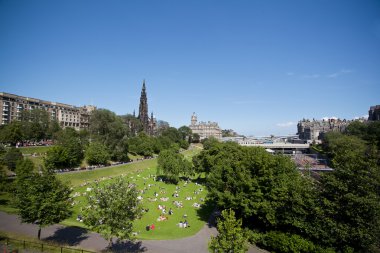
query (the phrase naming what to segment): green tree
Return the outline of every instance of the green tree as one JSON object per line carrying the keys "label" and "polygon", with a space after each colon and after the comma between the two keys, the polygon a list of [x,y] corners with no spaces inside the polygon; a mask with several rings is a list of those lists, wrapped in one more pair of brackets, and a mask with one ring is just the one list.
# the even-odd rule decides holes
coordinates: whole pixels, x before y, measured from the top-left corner
{"label": "green tree", "polygon": [[133,137],[128,140],[129,150],[133,153],[138,154],[144,156],[152,156],[153,154],[155,143],[154,139],[143,132],[140,132],[137,137]]}
{"label": "green tree", "polygon": [[69,162],[70,159],[67,150],[63,147],[59,145],[52,147],[47,153],[46,157],[44,159],[44,164],[47,169],[51,170],[60,169],[64,169],[70,167],[67,165],[71,162]]}
{"label": "green tree", "polygon": [[128,138],[127,136],[124,136],[117,144],[114,148],[113,150],[111,159],[118,161],[126,162],[130,161],[128,154],[129,151]]}
{"label": "green tree", "polygon": [[48,128],[45,134],[46,139],[56,139],[56,135],[62,130],[57,120],[50,120]]}
{"label": "green tree", "polygon": [[219,234],[215,237],[211,236],[211,240],[209,243],[209,252],[232,252],[236,253],[241,252],[246,252],[248,249],[247,242],[247,238],[242,228],[242,219],[236,220],[235,216],[235,212],[230,209],[228,210],[222,210],[222,219],[218,218],[217,225],[217,229]]}
{"label": "green tree", "polygon": [[182,140],[184,140],[190,143],[191,143],[192,139],[192,130],[187,126],[183,126],[179,128],[178,131],[181,135],[182,136]]}
{"label": "green tree", "polygon": [[21,112],[21,122],[25,139],[35,141],[39,141],[46,138],[46,135],[48,131],[50,122],[49,115],[47,111],[39,109],[35,109],[31,110],[25,110]]}
{"label": "green tree", "polygon": [[100,164],[104,165],[108,164],[108,162],[110,158],[110,156],[108,152],[106,147],[102,144],[97,142],[92,142],[88,147],[86,150],[85,155],[85,157],[87,161],[90,165],[96,165]]}
{"label": "green tree", "polygon": [[168,180],[176,184],[178,183],[180,175],[189,176],[192,174],[192,166],[190,162],[184,158],[185,157],[174,149],[168,149],[160,152],[158,159],[157,174],[166,176]]}
{"label": "green tree", "polygon": [[161,135],[161,136],[168,137],[173,143],[177,143],[179,144],[181,148],[186,149],[189,147],[189,143],[188,140],[184,140],[183,138],[185,133],[185,135],[189,134],[184,132],[188,132],[186,129],[186,127],[182,127],[180,131],[173,127],[169,127],[169,128],[163,131]]}
{"label": "green tree", "polygon": [[90,130],[89,128],[91,138],[93,141],[97,141],[103,143],[111,153],[111,159],[116,160],[120,158],[125,161],[128,157],[123,153],[129,148],[125,141],[121,141],[128,135],[129,131],[128,126],[125,122],[126,121],[125,117],[116,116],[116,114],[108,110],[104,109],[98,109],[93,112],[90,119]]}
{"label": "green tree", "polygon": [[23,135],[22,126],[21,122],[17,121],[14,121],[9,124],[1,127],[0,130],[0,141],[4,143],[9,143],[13,146],[15,146],[17,143],[22,141],[24,137]]}
{"label": "green tree", "polygon": [[126,114],[128,115],[124,115],[120,116],[120,117],[125,125],[127,126],[127,136],[129,137],[133,137],[143,130],[143,128],[142,124],[140,120],[134,116],[130,114]]}
{"label": "green tree", "polygon": [[263,230],[280,229],[301,234],[308,234],[312,226],[307,220],[314,220],[315,207],[313,185],[309,178],[303,177],[297,170],[294,164],[288,157],[271,155],[262,148],[242,147],[235,143],[229,142],[227,143],[215,143],[201,153],[194,163],[198,171],[204,171],[208,174],[207,179],[207,185],[209,192],[209,198],[220,208],[230,208],[235,211],[238,217],[242,217],[246,225]]}
{"label": "green tree", "polygon": [[46,167],[50,170],[68,168],[73,168],[79,166],[84,156],[82,142],[80,138],[79,134],[75,129],[71,128],[66,128],[57,135],[57,142],[58,144],[48,151],[44,161]]}
{"label": "green tree", "polygon": [[38,232],[38,239],[40,239],[41,229],[46,226],[58,223],[67,218],[71,215],[71,210],[70,195],[71,191],[69,187],[56,178],[54,174],[47,170],[43,170],[41,174],[35,172],[33,161],[26,159],[17,165],[16,172],[17,174],[15,182],[15,203],[22,222],[27,223],[37,223],[39,227]]}
{"label": "green tree", "polygon": [[193,133],[192,138],[192,142],[195,143],[199,143],[200,141],[200,135],[197,133]]}
{"label": "green tree", "polygon": [[91,228],[90,229],[99,233],[107,240],[109,241],[109,246],[112,246],[112,237],[116,237],[119,239],[130,239],[132,235],[133,225],[133,221],[141,217],[142,211],[141,204],[137,198],[138,194],[137,190],[133,184],[130,184],[121,178],[117,178],[114,182],[94,187],[92,193],[87,195],[87,198],[89,205],[84,214],[84,223]]}
{"label": "green tree", "polygon": [[0,165],[0,191],[6,190],[5,188],[6,186],[5,187],[6,179],[6,172],[5,168],[1,163]]}
{"label": "green tree", "polygon": [[17,162],[23,160],[23,156],[20,150],[17,148],[11,147],[13,148],[9,148],[5,154],[3,156],[3,164],[7,166],[9,170],[14,171],[15,171],[16,166]]}
{"label": "green tree", "polygon": [[320,186],[322,215],[320,227],[324,227],[320,237],[325,245],[334,247],[338,250],[343,250],[349,248],[356,252],[365,252],[375,245],[379,243],[380,233],[380,169],[378,163],[378,154],[376,148],[366,145],[364,141],[354,136],[327,134],[328,146],[328,150],[331,154],[334,168],[334,172],[326,174],[322,177]]}

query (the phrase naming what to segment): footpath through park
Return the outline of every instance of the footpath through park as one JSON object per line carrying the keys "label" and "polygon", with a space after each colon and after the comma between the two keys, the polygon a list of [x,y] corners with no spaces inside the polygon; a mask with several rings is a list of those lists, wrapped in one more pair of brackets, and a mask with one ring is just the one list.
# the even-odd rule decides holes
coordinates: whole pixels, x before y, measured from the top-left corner
{"label": "footpath through park", "polygon": [[[190,237],[173,240],[138,240],[134,242],[124,241],[119,243],[115,242],[113,247],[111,250],[114,252],[141,252],[164,253],[172,252],[197,253],[204,253],[208,252],[208,243],[211,235],[216,235],[217,233],[216,229],[213,225],[212,218],[210,222],[205,224],[203,228],[195,235]],[[58,225],[52,225],[42,229],[41,235],[41,239],[47,243],[50,241],[55,243],[78,247],[79,248],[99,252],[106,251],[108,244],[109,243],[97,233],[89,232],[83,228]],[[36,238],[38,229],[38,225],[22,223],[17,215],[9,214],[0,211],[0,231],[9,232],[7,233]],[[267,252],[254,246],[251,246],[248,252],[251,253],[260,253]]]}

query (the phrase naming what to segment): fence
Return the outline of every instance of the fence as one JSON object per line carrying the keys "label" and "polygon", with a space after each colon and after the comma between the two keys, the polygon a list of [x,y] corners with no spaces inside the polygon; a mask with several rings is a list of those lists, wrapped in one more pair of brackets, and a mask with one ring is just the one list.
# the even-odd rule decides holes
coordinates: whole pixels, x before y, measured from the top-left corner
{"label": "fence", "polygon": [[0,240],[0,246],[1,252],[8,253],[22,253],[20,252],[29,253],[38,253],[42,252],[57,253],[95,253],[95,252],[79,249],[66,247],[38,242],[34,242],[23,240],[14,239],[6,237],[2,237]]}

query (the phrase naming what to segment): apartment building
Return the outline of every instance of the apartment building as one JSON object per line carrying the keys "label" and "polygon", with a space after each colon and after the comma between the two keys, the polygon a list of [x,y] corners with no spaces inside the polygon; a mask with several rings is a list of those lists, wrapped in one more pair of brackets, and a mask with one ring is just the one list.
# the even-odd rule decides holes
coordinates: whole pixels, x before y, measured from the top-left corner
{"label": "apartment building", "polygon": [[97,108],[94,106],[85,106],[79,107],[71,105],[56,102],[52,102],[39,99],[26,97],[7,93],[3,92],[0,92],[0,111],[2,114],[1,123],[2,125],[11,123],[13,121],[21,119],[21,115],[22,111],[28,110],[39,109],[44,110],[48,112],[52,120],[57,120],[63,128],[67,127],[71,127],[77,130],[89,128],[89,123],[91,112]]}

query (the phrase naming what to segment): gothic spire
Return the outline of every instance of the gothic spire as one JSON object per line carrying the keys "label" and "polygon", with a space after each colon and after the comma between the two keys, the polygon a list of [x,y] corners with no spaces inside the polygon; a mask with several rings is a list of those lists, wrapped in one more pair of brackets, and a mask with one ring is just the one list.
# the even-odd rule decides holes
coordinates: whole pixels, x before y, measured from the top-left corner
{"label": "gothic spire", "polygon": [[146,92],[145,79],[144,79],[141,93],[139,109],[139,118],[145,132],[148,133],[149,125],[148,107],[147,96]]}

